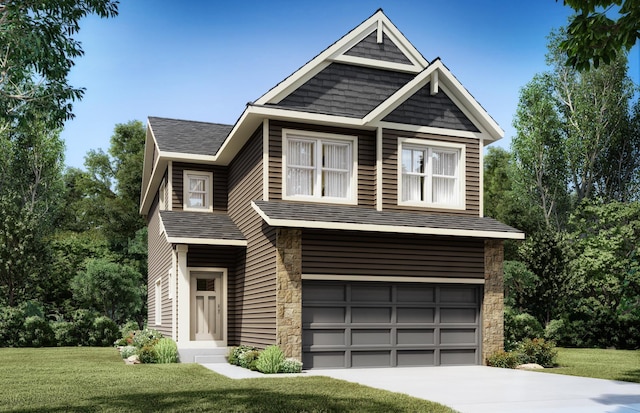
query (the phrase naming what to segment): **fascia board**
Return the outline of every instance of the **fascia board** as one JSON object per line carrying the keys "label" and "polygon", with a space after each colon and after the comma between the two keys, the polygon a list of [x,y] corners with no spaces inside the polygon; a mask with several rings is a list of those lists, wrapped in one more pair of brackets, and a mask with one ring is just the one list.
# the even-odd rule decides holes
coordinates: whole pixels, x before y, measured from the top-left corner
{"label": "fascia board", "polygon": [[237,240],[215,239],[200,238],[178,237],[167,237],[167,242],[174,244],[188,244],[207,245],[230,246],[235,246],[246,247],[248,244],[246,240]]}
{"label": "fascia board", "polygon": [[164,169],[168,163],[166,159],[160,156],[158,156],[154,165],[152,174],[148,185],[145,192],[140,208],[140,215],[147,215],[148,212],[155,194],[155,190],[160,183],[162,176],[163,175],[159,173],[159,169],[164,171]]}
{"label": "fascia board", "polygon": [[452,136],[477,139],[485,139],[487,135],[483,132],[477,132],[443,128],[397,123],[382,121],[372,122],[371,124],[382,128],[386,130],[392,130],[410,132],[429,134],[433,135]]}
{"label": "fascia board", "polygon": [[142,206],[144,202],[144,198],[151,178],[152,170],[153,165],[150,164],[154,149],[154,145],[157,145],[154,138],[150,123],[147,120],[147,126],[145,140],[144,156],[143,161],[143,173],[141,185],[141,192],[139,201],[141,206]]}
{"label": "fascia board", "polygon": [[466,237],[498,239],[525,239],[525,234],[521,233],[490,231],[468,230],[421,227],[412,227],[388,225],[348,223],[323,221],[309,221],[290,219],[272,219],[267,215],[252,201],[252,207],[268,225],[276,227],[287,227],[317,229],[328,229],[393,233],[399,233],[429,235],[455,236]]}

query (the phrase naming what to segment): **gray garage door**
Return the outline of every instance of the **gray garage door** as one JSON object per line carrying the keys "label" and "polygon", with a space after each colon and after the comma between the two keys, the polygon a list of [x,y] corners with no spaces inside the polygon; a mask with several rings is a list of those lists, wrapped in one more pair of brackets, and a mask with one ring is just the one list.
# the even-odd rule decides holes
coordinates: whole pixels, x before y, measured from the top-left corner
{"label": "gray garage door", "polygon": [[471,365],[480,363],[480,287],[464,285],[437,285],[429,284],[303,281],[303,362],[305,368],[379,367],[445,365]]}

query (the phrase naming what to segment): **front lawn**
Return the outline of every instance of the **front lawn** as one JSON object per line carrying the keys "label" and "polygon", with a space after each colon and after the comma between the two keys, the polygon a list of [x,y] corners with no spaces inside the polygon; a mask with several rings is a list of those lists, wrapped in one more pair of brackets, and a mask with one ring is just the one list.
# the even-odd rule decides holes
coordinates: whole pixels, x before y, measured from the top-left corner
{"label": "front lawn", "polygon": [[117,412],[190,411],[247,412],[454,412],[445,406],[399,394],[323,377],[275,378],[232,380],[195,364],[125,365],[114,348],[71,348],[21,349],[0,349],[0,411],[37,412]]}
{"label": "front lawn", "polygon": [[596,378],[633,382],[640,383],[640,350],[617,350],[595,349],[579,349],[559,348],[558,363],[561,367],[549,369],[545,369],[544,372]]}

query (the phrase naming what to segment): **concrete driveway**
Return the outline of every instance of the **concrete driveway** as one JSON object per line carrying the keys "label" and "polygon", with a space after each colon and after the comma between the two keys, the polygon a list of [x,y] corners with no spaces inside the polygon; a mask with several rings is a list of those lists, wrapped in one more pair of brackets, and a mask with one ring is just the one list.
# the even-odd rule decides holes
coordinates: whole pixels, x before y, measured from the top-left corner
{"label": "concrete driveway", "polygon": [[453,367],[434,367],[315,370],[306,371],[306,375],[321,375],[426,399],[444,404],[463,413],[527,412],[634,413],[640,412],[640,384],[560,375],[554,374],[476,366],[457,366]]}

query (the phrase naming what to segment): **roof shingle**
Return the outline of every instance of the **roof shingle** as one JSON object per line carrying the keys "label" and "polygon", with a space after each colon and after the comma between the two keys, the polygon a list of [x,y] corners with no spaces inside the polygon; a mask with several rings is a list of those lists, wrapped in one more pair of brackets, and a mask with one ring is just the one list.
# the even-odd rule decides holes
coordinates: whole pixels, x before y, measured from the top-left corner
{"label": "roof shingle", "polygon": [[161,151],[193,154],[200,155],[215,155],[232,129],[233,125],[173,119],[156,117],[148,117],[151,129]]}
{"label": "roof shingle", "polygon": [[217,240],[242,241],[246,240],[242,233],[225,212],[219,212],[175,211],[160,211],[160,215],[168,238],[187,238],[209,240]]}

